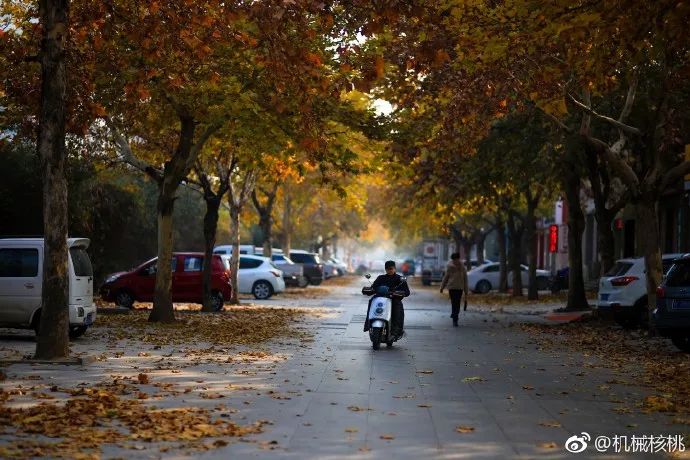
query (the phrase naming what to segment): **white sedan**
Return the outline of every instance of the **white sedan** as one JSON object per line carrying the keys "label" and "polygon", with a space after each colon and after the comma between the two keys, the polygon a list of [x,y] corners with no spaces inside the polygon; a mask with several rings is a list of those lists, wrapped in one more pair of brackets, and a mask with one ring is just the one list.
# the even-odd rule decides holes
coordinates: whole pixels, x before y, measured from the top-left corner
{"label": "white sedan", "polygon": [[[285,291],[285,283],[283,277],[283,272],[268,258],[260,256],[250,255],[241,255],[240,257],[237,288],[239,293],[248,293],[253,294],[256,299],[264,300],[270,298],[273,294]],[[221,255],[227,270],[230,268],[230,256],[226,255]]]}
{"label": "white sedan", "polygon": [[[495,262],[486,264],[476,267],[468,272],[468,281],[471,291],[484,294],[499,287],[500,273],[500,264]],[[536,269],[537,283],[538,290],[544,290],[548,289],[549,283],[550,272],[545,270]],[[523,287],[527,287],[529,282],[529,274],[527,266],[521,264],[521,279]],[[508,272],[508,287],[512,286],[512,272]]]}

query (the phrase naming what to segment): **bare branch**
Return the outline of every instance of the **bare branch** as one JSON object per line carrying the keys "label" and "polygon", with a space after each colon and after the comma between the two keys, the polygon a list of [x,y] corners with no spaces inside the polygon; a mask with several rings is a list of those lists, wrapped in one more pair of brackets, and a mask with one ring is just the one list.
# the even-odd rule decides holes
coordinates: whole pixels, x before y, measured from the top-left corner
{"label": "bare branch", "polygon": [[636,90],[638,82],[637,74],[635,74],[632,79],[630,83],[626,97],[625,103],[618,120],[619,122],[624,123],[625,119],[630,115],[636,94]]}
{"label": "bare branch", "polygon": [[[586,141],[592,145],[603,157],[617,176],[626,184],[631,191],[636,190],[639,186],[639,180],[637,176],[630,166],[621,158],[617,155],[622,147],[620,138],[614,147],[611,147],[606,143],[598,139],[588,135],[582,137],[584,137]],[[618,151],[613,151],[615,147]]]}
{"label": "bare branch", "polygon": [[[584,113],[582,119],[580,129],[580,134],[590,134],[591,118],[590,114]],[[591,108],[591,93],[588,89],[584,89],[583,94],[584,104],[589,108]]]}
{"label": "bare branch", "polygon": [[[583,111],[593,116],[614,126],[620,130],[632,134],[637,135],[641,135],[641,131],[637,128],[633,127],[607,116],[598,113],[583,103],[579,101],[573,96],[568,93],[568,97],[571,101],[574,104]],[[629,103],[626,101],[626,105]]]}
{"label": "bare branch", "polygon": [[109,123],[108,125],[116,145],[121,161],[137,169],[146,174],[156,181],[161,183],[164,175],[162,171],[154,167],[148,163],[136,157],[133,153],[130,145],[126,138],[113,126]]}

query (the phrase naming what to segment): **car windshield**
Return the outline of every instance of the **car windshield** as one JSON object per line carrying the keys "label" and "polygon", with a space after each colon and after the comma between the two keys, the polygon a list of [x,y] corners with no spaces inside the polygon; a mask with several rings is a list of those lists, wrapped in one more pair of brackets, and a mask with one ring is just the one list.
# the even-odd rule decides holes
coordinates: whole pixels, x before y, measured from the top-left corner
{"label": "car windshield", "polygon": [[290,257],[293,261],[297,263],[308,264],[315,264],[320,263],[317,257],[311,254],[297,253],[291,253]]}
{"label": "car windshield", "polygon": [[667,275],[665,283],[666,287],[686,287],[690,286],[690,261],[684,261],[673,264]]}
{"label": "car windshield", "polygon": [[634,264],[631,262],[627,262],[617,261],[614,265],[605,275],[607,277],[613,277],[625,275],[630,269]]}
{"label": "car windshield", "polygon": [[278,255],[272,255],[272,259],[274,263],[285,264],[294,264],[294,262],[289,258],[281,254],[276,254]]}

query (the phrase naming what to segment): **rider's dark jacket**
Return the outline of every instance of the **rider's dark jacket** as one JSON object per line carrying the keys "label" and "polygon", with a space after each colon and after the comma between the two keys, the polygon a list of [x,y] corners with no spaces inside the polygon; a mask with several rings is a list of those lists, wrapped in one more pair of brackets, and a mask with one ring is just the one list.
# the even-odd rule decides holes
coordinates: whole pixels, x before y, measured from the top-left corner
{"label": "rider's dark jacket", "polygon": [[[373,290],[375,291],[377,287],[386,285],[391,291],[395,289],[404,293],[404,297],[410,296],[410,291],[406,281],[401,283],[401,275],[396,273],[392,275],[384,274],[378,276],[372,285]],[[394,301],[400,302],[399,298]]]}

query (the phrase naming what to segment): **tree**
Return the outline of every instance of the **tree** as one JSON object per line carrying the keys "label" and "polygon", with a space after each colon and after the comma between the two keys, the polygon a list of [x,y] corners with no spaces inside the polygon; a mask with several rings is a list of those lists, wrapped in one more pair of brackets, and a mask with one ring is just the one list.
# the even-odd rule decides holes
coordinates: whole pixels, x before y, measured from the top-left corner
{"label": "tree", "polygon": [[44,252],[41,317],[35,356],[36,359],[66,358],[69,354],[68,271],[67,264],[68,258],[67,237],[68,233],[67,206],[67,181],[65,175],[66,152],[65,145],[65,133],[66,117],[65,113],[66,77],[65,49],[69,27],[70,0],[41,0],[40,5],[40,21],[43,31],[40,54],[41,72],[41,98],[37,147],[43,175]]}
{"label": "tree", "polygon": [[[203,197],[206,204],[206,212],[204,218],[203,228],[204,240],[204,259],[202,269],[202,279],[203,301],[202,311],[214,311],[212,296],[213,295],[211,282],[213,250],[215,246],[219,214],[219,210],[224,196],[230,188],[230,169],[225,167],[223,163],[220,159],[216,159],[215,170],[215,177],[212,178],[206,171],[201,161],[197,159],[195,170],[197,176],[203,192]],[[217,182],[217,188],[214,190],[214,182]],[[225,156],[225,152],[221,152],[220,157]]]}

